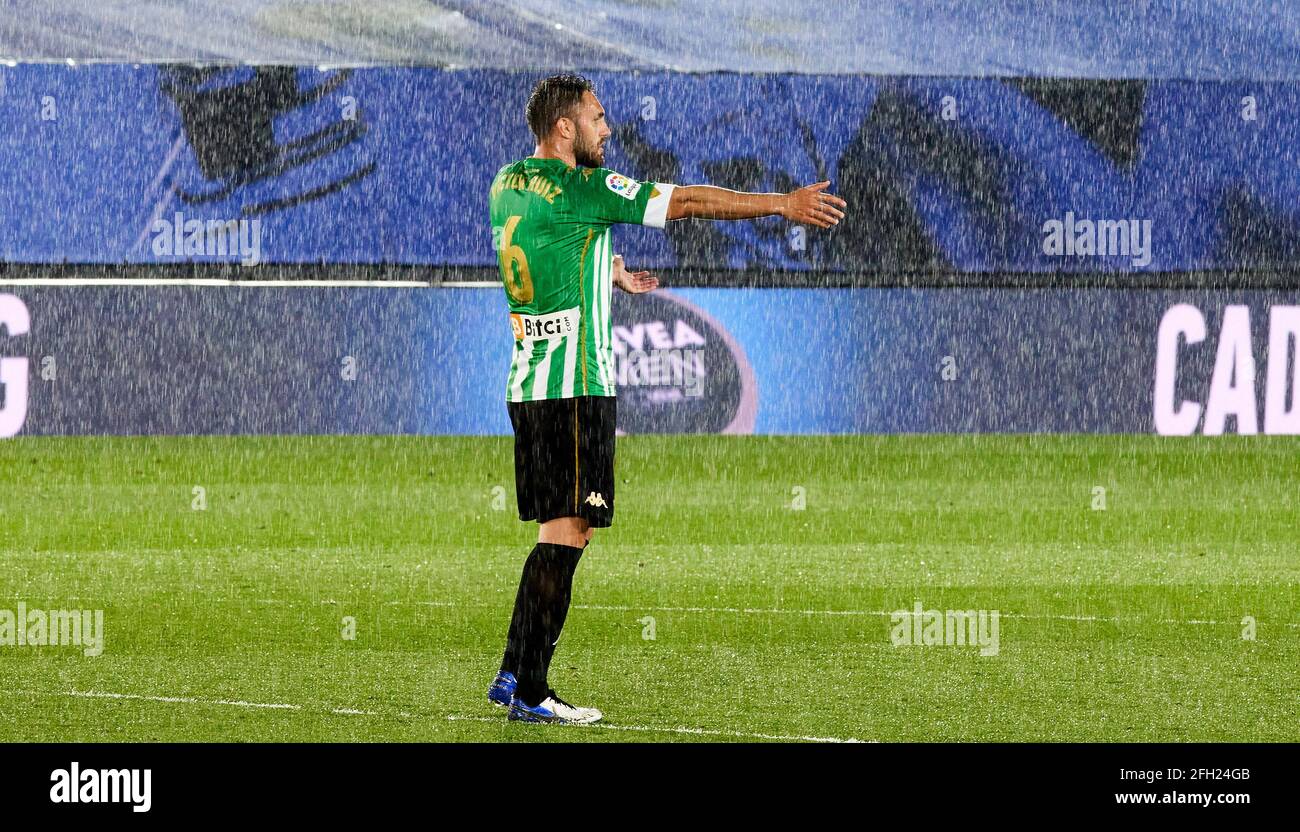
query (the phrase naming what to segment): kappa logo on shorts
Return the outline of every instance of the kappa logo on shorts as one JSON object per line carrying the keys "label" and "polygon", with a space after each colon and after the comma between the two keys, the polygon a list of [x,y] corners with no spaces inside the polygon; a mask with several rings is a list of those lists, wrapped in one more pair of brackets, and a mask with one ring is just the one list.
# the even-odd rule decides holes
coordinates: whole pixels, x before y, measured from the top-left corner
{"label": "kappa logo on shorts", "polygon": [[641,183],[617,173],[610,173],[605,180],[606,186],[613,192],[629,200],[634,199],[641,186]]}
{"label": "kappa logo on shorts", "polygon": [[590,505],[607,508],[608,507],[604,499],[602,494],[592,491],[585,500],[584,502]]}

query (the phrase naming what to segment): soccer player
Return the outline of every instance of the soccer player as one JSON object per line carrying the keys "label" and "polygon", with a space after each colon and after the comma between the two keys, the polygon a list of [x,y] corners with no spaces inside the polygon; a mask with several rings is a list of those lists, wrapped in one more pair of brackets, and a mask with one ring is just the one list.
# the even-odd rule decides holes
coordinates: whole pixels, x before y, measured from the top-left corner
{"label": "soccer player", "polygon": [[514,433],[515,479],[520,520],[539,522],[538,542],[524,563],[499,674],[488,689],[489,701],[508,708],[511,721],[586,724],[601,719],[600,710],[565,703],[547,684],[548,668],[568,612],[575,569],[596,528],[610,527],[614,515],[615,387],[610,315],[612,286],[634,294],[653,290],[659,283],[649,272],[629,272],[612,248],[610,227],[621,222],[663,228],[666,221],[687,218],[738,220],[777,215],[793,222],[827,228],[839,222],[846,201],[825,192],[829,182],[820,182],[789,193],[744,193],[711,186],[682,186],[634,179],[604,168],[604,147],[612,132],[589,80],[570,74],[549,77],[536,84],[526,106],[527,122],[537,141],[534,155],[502,166],[489,188],[490,216],[515,342],[506,391],[507,406]]}

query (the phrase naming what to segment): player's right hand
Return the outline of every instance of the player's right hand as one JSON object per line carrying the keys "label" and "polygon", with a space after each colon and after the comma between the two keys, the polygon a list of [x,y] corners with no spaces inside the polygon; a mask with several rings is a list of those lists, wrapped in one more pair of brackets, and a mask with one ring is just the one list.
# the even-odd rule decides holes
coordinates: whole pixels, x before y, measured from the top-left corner
{"label": "player's right hand", "polygon": [[780,215],[793,222],[825,228],[835,226],[845,215],[841,209],[848,207],[844,199],[823,191],[831,184],[828,180],[809,185],[787,194]]}

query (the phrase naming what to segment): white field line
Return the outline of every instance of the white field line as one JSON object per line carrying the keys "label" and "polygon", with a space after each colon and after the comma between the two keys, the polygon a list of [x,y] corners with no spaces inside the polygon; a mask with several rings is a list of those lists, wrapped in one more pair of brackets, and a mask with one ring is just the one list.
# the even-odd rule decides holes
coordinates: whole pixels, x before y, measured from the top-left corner
{"label": "white field line", "polygon": [[[895,615],[898,611],[867,610],[837,610],[680,606],[641,606],[572,604],[571,609],[637,613],[657,612],[666,613],[680,613],[766,615],[789,615],[839,617],[887,617]],[[1113,623],[1148,623],[1202,625],[1239,625],[1240,621],[1223,621],[1203,619],[1154,619],[1137,616],[1115,617],[1087,615],[1037,614],[1000,613],[998,617],[1013,619]],[[433,601],[387,601],[385,606],[401,606],[405,605],[453,608],[467,607],[484,608],[497,608],[498,604]],[[1300,629],[1300,623],[1282,622],[1281,626]],[[273,603],[274,600],[259,599],[258,603]],[[1271,623],[1257,620],[1256,625]],[[336,602],[323,600],[322,605]],[[902,610],[910,614],[912,610]]]}
{"label": "white field line", "polygon": [[237,707],[241,708],[296,711],[322,711],[334,714],[384,717],[391,716],[403,718],[412,718],[412,714],[401,712],[388,714],[351,708],[313,708],[293,703],[263,703],[238,700],[216,699],[205,699],[192,697],[147,695],[96,691],[59,691],[51,692],[22,690],[15,693],[37,696],[59,696],[94,699],[131,700],[167,704],[184,704]]}
{"label": "white field line", "polygon": [[[389,714],[352,708],[313,708],[299,704],[283,703],[263,703],[222,699],[204,699],[192,697],[144,695],[95,691],[74,691],[48,692],[23,690],[15,693],[38,696],[59,696],[92,699],[129,700],[166,704],[183,704],[291,711],[321,711],[339,715],[380,717],[393,716],[406,719],[417,718],[414,714],[403,712]],[[643,733],[660,733],[740,739],[826,743],[862,743],[860,739],[756,733],[684,727],[669,727],[607,724],[599,723],[593,725],[576,727]],[[473,722],[496,723],[504,721],[504,717],[470,716],[452,714],[445,717],[448,722]]]}
{"label": "white field line", "polygon": [[[849,738],[818,737],[814,736],[779,735],[681,727],[658,727],[597,723],[592,725],[580,726],[586,728],[632,732],[655,733],[672,733],[686,735],[721,737],[739,739],[756,739],[782,741],[798,741],[816,743],[852,743],[875,742]],[[472,716],[450,715],[446,719],[453,721],[495,722],[499,720],[484,716]]]}
{"label": "white field line", "polygon": [[[644,606],[572,604],[571,609],[634,613],[669,613],[818,616],[835,617],[889,617],[899,611],[865,610],[836,610],[684,606]],[[1000,618],[1031,620],[1052,620],[1091,623],[1153,623],[1177,625],[1240,626],[1240,620],[1184,619],[1155,619],[1138,616],[1115,616],[1000,613]],[[477,602],[431,601],[393,601],[384,602],[384,606],[425,606],[443,608],[467,608],[496,609],[500,604]],[[294,605],[301,602],[278,599],[258,598],[250,601],[259,605]],[[1275,625],[1300,630],[1300,623],[1256,621],[1256,625]],[[58,600],[83,600],[82,596],[66,596]],[[320,605],[338,605],[336,600],[322,600]],[[0,598],[18,600],[28,597],[14,595]]]}

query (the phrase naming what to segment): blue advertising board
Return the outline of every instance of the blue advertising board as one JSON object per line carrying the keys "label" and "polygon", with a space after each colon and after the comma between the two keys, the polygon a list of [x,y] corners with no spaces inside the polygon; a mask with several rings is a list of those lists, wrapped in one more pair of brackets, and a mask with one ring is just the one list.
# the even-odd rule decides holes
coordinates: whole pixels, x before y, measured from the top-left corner
{"label": "blue advertising board", "polygon": [[[1025,432],[1094,433],[1299,433],[1300,291],[1233,291],[845,289],[685,289],[616,297],[613,315],[619,429],[625,433],[711,432],[781,434]],[[505,388],[512,339],[501,289],[99,286],[18,288],[0,296],[0,434],[508,434]]]}

